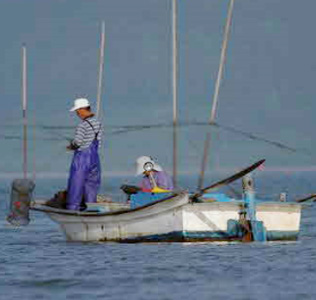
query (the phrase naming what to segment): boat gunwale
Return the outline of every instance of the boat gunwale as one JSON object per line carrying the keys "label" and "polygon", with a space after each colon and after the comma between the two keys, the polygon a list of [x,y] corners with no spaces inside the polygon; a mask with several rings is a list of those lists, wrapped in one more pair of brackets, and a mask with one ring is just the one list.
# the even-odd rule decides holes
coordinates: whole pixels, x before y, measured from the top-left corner
{"label": "boat gunwale", "polygon": [[157,204],[162,203],[177,197],[180,196],[187,194],[186,190],[181,192],[177,192],[165,198],[157,200],[152,202],[135,208],[125,209],[115,211],[103,212],[86,212],[70,210],[65,209],[61,209],[50,207],[44,204],[36,204],[35,202],[35,206],[31,206],[30,209],[36,211],[38,211],[46,213],[51,213],[63,215],[69,215],[71,216],[86,217],[107,216],[124,214],[127,213],[139,211],[146,208],[153,206]]}

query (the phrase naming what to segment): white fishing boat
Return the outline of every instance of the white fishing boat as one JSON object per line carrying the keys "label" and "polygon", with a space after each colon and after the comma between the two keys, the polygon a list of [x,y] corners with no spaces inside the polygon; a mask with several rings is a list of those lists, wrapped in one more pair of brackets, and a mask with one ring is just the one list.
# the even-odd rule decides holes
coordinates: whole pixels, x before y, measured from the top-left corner
{"label": "white fishing boat", "polygon": [[[208,145],[210,138],[210,132],[206,140],[205,148],[199,187],[195,193],[181,190],[168,193],[147,193],[139,192],[130,196],[130,203],[108,202],[110,201],[89,204],[87,209],[83,211],[74,211],[51,206],[47,201],[32,201],[32,192],[34,188],[34,183],[26,178],[26,169],[24,179],[13,181],[11,201],[11,211],[7,219],[11,223],[15,225],[26,225],[29,221],[29,209],[44,213],[59,224],[68,241],[87,242],[107,241],[126,242],[170,242],[215,241],[260,241],[297,240],[300,230],[301,204],[292,202],[277,201],[273,202],[262,199],[256,199],[253,183],[249,174],[261,165],[265,160],[259,161],[247,168],[225,179],[203,188],[204,167],[206,166]],[[210,125],[215,124],[215,111],[223,66],[233,5],[234,0],[231,0],[229,10],[222,50],[221,60],[211,116]],[[173,176],[176,183],[176,165],[177,115],[176,60],[174,57],[173,80],[174,111],[173,162]],[[232,198],[217,192],[219,188],[241,178],[243,179],[243,192],[241,197]],[[174,7],[173,22],[174,49],[176,50],[175,17],[176,0],[173,0]]]}
{"label": "white fishing boat", "polygon": [[[72,211],[50,207],[44,204],[36,203],[30,209],[46,213],[53,221],[59,224],[68,241],[90,242],[95,241],[140,242],[186,242],[209,241],[245,241],[248,233],[252,235],[249,240],[264,240],[268,241],[285,240],[297,240],[300,228],[301,205],[296,203],[257,201],[255,212],[255,222],[250,221],[247,214],[247,206],[244,199],[236,200],[228,198],[223,194],[210,194],[196,202],[192,198],[187,192],[178,192],[160,200],[149,203],[142,206],[129,209],[123,203],[121,207],[117,204],[114,210],[109,209],[109,203],[105,211],[103,203],[92,204],[86,212]],[[252,227],[254,222],[262,225],[259,234]]]}
{"label": "white fishing boat", "polygon": [[[248,174],[262,164],[264,159],[245,169],[194,194],[190,194],[186,191],[158,194],[139,192],[132,195],[129,204],[108,201],[89,204],[87,211],[74,211],[52,207],[46,202],[34,202],[31,206],[32,210],[43,212],[48,215],[51,219],[59,224],[68,241],[79,241],[83,242],[100,241],[135,242],[156,242],[219,241],[258,241],[297,240],[300,228],[301,204],[295,203],[263,201],[256,199],[252,179]],[[243,194],[242,199],[233,199],[222,193],[208,193],[243,177]]]}
{"label": "white fishing boat", "polygon": [[[59,224],[68,241],[86,242],[99,241],[138,242],[187,242],[210,241],[243,241],[244,235],[234,226],[239,223],[242,204],[238,202],[189,203],[189,194],[181,193],[170,198],[136,209],[102,213],[86,212],[81,213],[51,208],[43,205],[35,205],[33,209],[47,214],[51,219]],[[266,241],[289,240],[296,240],[299,234],[301,206],[297,204],[271,202],[258,205],[257,210],[257,220],[263,222],[266,229]]]}

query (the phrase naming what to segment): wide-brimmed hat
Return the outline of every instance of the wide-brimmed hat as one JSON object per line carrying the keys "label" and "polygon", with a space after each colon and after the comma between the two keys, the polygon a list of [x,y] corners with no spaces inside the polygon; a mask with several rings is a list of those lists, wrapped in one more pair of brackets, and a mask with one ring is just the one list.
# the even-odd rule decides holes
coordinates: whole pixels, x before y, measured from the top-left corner
{"label": "wide-brimmed hat", "polygon": [[150,163],[153,164],[153,169],[157,171],[163,171],[162,167],[154,161],[151,157],[147,156],[142,156],[138,158],[137,157],[136,164],[136,175],[140,175],[141,174],[145,171],[144,166],[146,163]]}
{"label": "wide-brimmed hat", "polygon": [[82,108],[85,108],[90,106],[90,104],[88,100],[89,99],[83,98],[78,98],[74,100],[74,106],[69,110],[72,112]]}

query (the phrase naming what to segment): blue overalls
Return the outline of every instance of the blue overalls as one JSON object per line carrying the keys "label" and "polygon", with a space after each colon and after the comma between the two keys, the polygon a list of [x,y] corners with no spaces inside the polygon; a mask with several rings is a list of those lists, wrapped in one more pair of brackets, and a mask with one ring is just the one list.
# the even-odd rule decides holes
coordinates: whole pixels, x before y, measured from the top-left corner
{"label": "blue overalls", "polygon": [[67,202],[66,207],[70,210],[80,210],[82,201],[84,198],[84,203],[95,203],[97,198],[97,194],[101,181],[101,171],[100,162],[99,158],[98,151],[99,142],[97,138],[100,131],[96,132],[94,128],[91,123],[87,120],[85,120],[92,128],[95,134],[94,139],[88,148],[81,150],[75,150],[72,162],[70,169],[70,175],[68,180],[67,197]]}

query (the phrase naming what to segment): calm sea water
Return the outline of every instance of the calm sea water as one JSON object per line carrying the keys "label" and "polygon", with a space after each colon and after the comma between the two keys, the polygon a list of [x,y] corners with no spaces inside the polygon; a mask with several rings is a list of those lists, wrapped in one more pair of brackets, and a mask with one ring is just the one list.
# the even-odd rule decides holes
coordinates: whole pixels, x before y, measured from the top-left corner
{"label": "calm sea water", "polygon": [[[316,299],[316,274],[315,270],[316,252],[316,207],[308,206],[303,210],[299,242],[253,243],[249,244],[233,243],[187,243],[129,244],[107,243],[67,243],[57,225],[41,214],[32,212],[32,223],[26,228],[13,228],[6,224],[5,218],[9,195],[9,180],[1,185],[0,237],[0,299],[161,299]],[[314,175],[310,173],[283,174],[267,173],[256,178],[258,194],[269,194],[273,199],[278,192],[286,191],[295,198],[315,191]],[[37,195],[49,196],[58,188],[62,188],[65,180],[37,180]],[[107,180],[108,188],[114,194],[122,179]],[[182,184],[189,186],[192,179],[182,177]]]}

